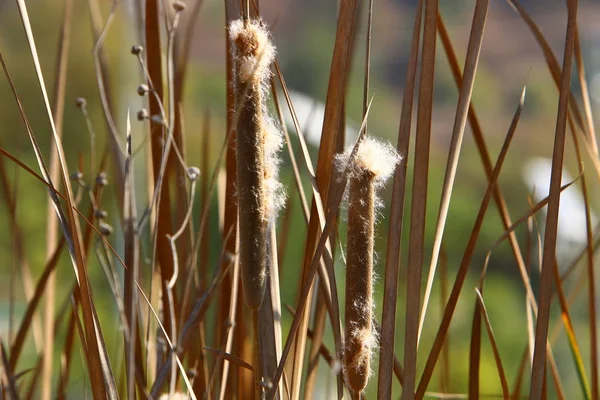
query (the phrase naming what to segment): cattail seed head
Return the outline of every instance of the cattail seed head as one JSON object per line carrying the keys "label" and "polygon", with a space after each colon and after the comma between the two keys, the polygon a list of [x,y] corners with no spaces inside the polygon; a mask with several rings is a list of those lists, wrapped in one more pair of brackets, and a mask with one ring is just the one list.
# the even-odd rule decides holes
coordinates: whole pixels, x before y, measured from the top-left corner
{"label": "cattail seed head", "polygon": [[261,306],[266,284],[268,230],[283,202],[278,175],[279,160],[277,154],[282,145],[281,134],[268,114],[266,105],[267,89],[270,76],[270,66],[275,56],[275,50],[265,26],[261,20],[253,19],[245,21],[240,19],[232,22],[229,26],[229,36],[232,43],[232,54],[234,62],[234,88],[236,99],[236,121],[237,188],[238,194],[240,245],[239,255],[245,299],[248,306],[255,310]]}
{"label": "cattail seed head", "polygon": [[372,351],[377,347],[378,339],[372,324],[374,264],[375,211],[379,204],[375,190],[384,183],[392,174],[400,158],[393,147],[366,136],[359,144],[353,160],[350,160],[352,146],[335,158],[338,169],[347,171],[349,180],[348,197],[348,208],[345,319],[344,370],[346,380],[351,388],[358,393],[362,392],[366,386],[371,372],[370,363]]}
{"label": "cattail seed head", "polygon": [[143,46],[139,45],[133,45],[131,49],[131,54],[136,55],[140,55],[143,51]]}

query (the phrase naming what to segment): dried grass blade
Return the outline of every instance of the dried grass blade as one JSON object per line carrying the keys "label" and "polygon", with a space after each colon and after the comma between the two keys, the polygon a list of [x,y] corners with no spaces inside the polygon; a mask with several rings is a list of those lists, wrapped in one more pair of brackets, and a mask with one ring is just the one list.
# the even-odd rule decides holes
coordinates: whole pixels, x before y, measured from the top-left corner
{"label": "dried grass blade", "polygon": [[124,201],[123,207],[124,235],[124,260],[127,267],[124,272],[124,300],[125,320],[128,328],[125,330],[126,376],[128,399],[135,399],[135,376],[139,373],[141,377],[145,377],[138,327],[138,302],[135,284],[139,277],[139,238],[136,227],[137,219],[137,213],[135,201],[133,164],[130,120],[127,116],[127,155],[125,161],[125,186],[123,191]]}
{"label": "dried grass blade", "polygon": [[[235,111],[235,99],[233,79],[233,61],[231,49],[232,45],[229,33],[230,22],[238,18],[240,13],[239,0],[225,0],[225,22],[226,62],[226,109],[227,115],[226,126],[227,132],[230,132],[226,145],[226,179],[224,213],[222,237],[231,232],[232,240],[225,241],[225,250],[230,254],[237,254],[237,220],[238,216],[236,192],[237,166],[236,162],[235,143],[236,134],[234,117]],[[215,343],[223,343],[225,336],[229,340],[226,326],[231,310],[231,306],[234,299],[234,285],[236,292],[238,282],[234,282],[235,270],[227,274],[223,282],[219,300],[215,326]],[[229,363],[224,363],[222,367],[221,380],[227,382]],[[218,358],[215,370],[220,369],[221,358]]]}
{"label": "dried grass blade", "polygon": [[389,218],[390,223],[388,232],[386,254],[382,318],[380,344],[380,353],[378,379],[378,398],[391,398],[392,382],[392,372],[394,364],[394,345],[396,325],[396,302],[398,291],[399,266],[404,214],[404,206],[405,198],[411,123],[418,57],[423,0],[419,0],[413,24],[412,38],[407,70],[404,87],[397,146],[398,153],[402,155],[406,161],[399,164],[395,170]]}
{"label": "dried grass blade", "polygon": [[462,83],[460,87],[458,101],[444,179],[434,238],[432,255],[420,317],[417,340],[417,346],[419,344],[433,285],[447,217],[449,209],[460,154],[476,75],[483,39],[489,4],[489,0],[478,0],[475,6],[463,74]]}
{"label": "dried grass blade", "polygon": [[[323,203],[328,204],[328,190],[333,168],[332,162],[336,143],[337,129],[339,125],[343,101],[345,94],[351,56],[353,40],[358,10],[358,2],[354,0],[348,0],[340,4],[335,44],[333,52],[321,139],[317,164],[317,172],[316,177],[318,190],[321,194]],[[291,381],[292,400],[298,400],[300,392],[306,342],[306,332],[308,327],[309,317],[308,306],[306,309],[298,307],[302,322],[296,338]],[[313,257],[315,245],[319,237],[318,231],[321,227],[318,216],[317,206],[313,200],[305,252],[301,285],[312,282],[308,273],[310,261]],[[335,282],[330,275],[330,282],[334,304],[334,310],[338,311]],[[339,358],[341,351],[340,334],[336,343],[336,353]],[[333,322],[334,330],[339,330],[339,313]],[[341,376],[338,380],[338,398],[342,397]],[[309,304],[312,296],[307,292]]]}
{"label": "dried grass blade", "polygon": [[[177,298],[173,292],[173,308],[169,302],[168,289],[164,283],[172,278],[174,272],[174,268],[170,242],[166,235],[172,234],[171,206],[169,186],[171,172],[168,163],[167,168],[163,168],[164,159],[168,159],[171,140],[167,135],[164,125],[150,119],[150,130],[153,176],[154,190],[159,191],[156,206],[156,232],[153,246],[160,268],[163,294],[162,299],[164,316],[163,320],[167,332],[172,332],[175,327],[171,322],[177,320],[176,316],[171,314],[171,309],[177,310]],[[149,112],[151,116],[162,116],[163,88],[162,59],[162,52],[160,34],[160,13],[158,0],[146,0],[145,19],[146,61],[148,72],[148,84],[154,88],[155,96],[149,96]]]}
{"label": "dried grass blade", "polygon": [[477,300],[480,305],[480,310],[483,315],[486,328],[490,342],[493,351],[496,364],[501,384],[504,399],[509,399],[510,395],[507,382],[506,377],[495,338],[491,325],[485,304],[483,299],[482,294],[479,289],[475,289],[477,296]]}
{"label": "dried grass blade", "polygon": [[[82,305],[86,334],[89,341],[90,359],[91,363],[89,368],[93,391],[95,398],[100,399],[106,397],[105,384],[102,375],[103,365],[100,359],[99,346],[94,325],[93,310],[94,306],[88,286],[87,273],[82,255],[80,239],[79,224],[73,208],[73,195],[63,150],[57,134],[44,81],[26,6],[24,0],[18,0],[17,3],[21,18],[26,34],[30,52],[35,66],[37,78],[45,105],[46,111],[52,131],[55,146],[58,152],[63,181],[66,191],[67,209],[66,218],[62,216],[61,206],[53,191],[49,191],[50,196],[54,196],[54,201],[57,212],[61,217],[61,221],[66,238],[69,244],[74,268],[78,278],[79,288],[82,292]],[[33,144],[45,181],[50,182],[47,170],[39,153],[37,146]],[[28,129],[33,143],[34,141],[33,133]]]}
{"label": "dried grass blade", "polygon": [[464,284],[470,263],[473,256],[476,244],[491,197],[510,145],[514,136],[519,121],[523,106],[525,94],[525,89],[523,89],[519,102],[493,172],[483,199],[458,271],[456,279],[454,284],[432,347],[427,360],[424,371],[418,386],[416,398],[421,400],[425,393],[441,350],[443,342],[448,332],[449,326],[458,301],[459,295]]}
{"label": "dried grass blade", "polygon": [[560,191],[563,162],[570,89],[571,68],[573,56],[577,9],[578,5],[576,0],[568,3],[568,17],[564,57],[560,89],[556,128],[552,161],[552,171],[550,184],[549,201],[545,229],[539,302],[539,307],[536,326],[535,349],[532,370],[530,392],[530,399],[536,399],[541,398],[545,374],[546,356],[546,345],[550,315],[551,295],[553,279],[553,265],[555,258],[560,198]]}
{"label": "dried grass blade", "polygon": [[8,360],[5,347],[3,341],[0,341],[0,357],[2,365],[1,373],[1,377],[3,382],[2,387],[2,392],[6,386],[10,398],[16,400],[20,399],[16,386],[15,377],[11,370]]}
{"label": "dried grass blade", "polygon": [[583,396],[588,400],[592,398],[590,388],[580,350],[575,334],[574,327],[570,316],[566,297],[565,297],[557,264],[555,261],[553,269],[556,291],[558,298],[561,311],[561,318],[563,322],[569,345],[570,350],[576,369]]}
{"label": "dried grass blade", "polygon": [[598,156],[598,148],[595,130],[594,121],[588,85],[586,79],[586,75],[580,41],[578,28],[576,28],[575,39],[575,58],[577,70],[577,74],[580,86],[588,132],[590,142],[596,156]]}
{"label": "dried grass blade", "polygon": [[[493,169],[491,159],[474,106],[471,104],[468,115],[469,122],[488,182],[490,181],[493,173]],[[516,261],[520,276],[526,291],[526,296],[534,311],[537,312],[537,302],[531,286],[528,272],[515,234],[511,232],[508,237],[511,250]],[[441,15],[438,14],[437,23],[441,41],[449,62],[451,71],[456,85],[460,87],[462,80],[457,58]],[[493,195],[505,230],[507,230],[512,224],[509,212],[505,201],[501,191],[499,185],[494,185],[493,190]]]}
{"label": "dried grass blade", "polygon": [[108,144],[112,155],[116,185],[115,184],[119,206],[118,210],[121,211],[124,183],[125,179],[123,170],[125,153],[121,141],[121,136],[114,120],[113,113],[114,107],[111,86],[110,71],[108,65],[108,60],[103,45],[105,36],[114,18],[116,5],[117,6],[119,2],[113,0],[109,14],[103,25],[101,19],[100,7],[97,0],[88,0],[92,29],[95,41],[93,52],[97,84],[108,133]]}
{"label": "dried grass blade", "polygon": [[[56,126],[57,136],[62,139],[68,58],[70,43],[71,20],[73,5],[73,0],[66,0],[64,6],[63,21],[59,38],[58,53],[56,64],[56,73],[53,100],[53,114]],[[56,287],[56,273],[51,273],[49,277],[46,292],[44,331],[44,356],[42,364],[42,384],[41,399],[50,400],[52,388],[52,377],[54,346],[54,331],[53,327],[55,307]],[[46,259],[50,260],[57,242],[58,228],[58,220],[55,214],[52,201],[49,197],[47,210],[46,245]],[[58,155],[56,151],[52,149],[50,159],[50,177],[52,182],[59,182],[60,174]]]}
{"label": "dried grass blade", "polygon": [[405,342],[404,351],[404,383],[401,400],[414,399],[416,378],[419,316],[421,288],[421,279],[423,264],[425,231],[430,139],[433,103],[433,93],[435,69],[436,39],[436,18],[438,10],[438,0],[426,0],[425,5],[420,77],[416,134],[410,228],[408,262],[407,273]]}
{"label": "dried grass blade", "polygon": [[36,285],[34,295],[28,303],[27,308],[23,317],[18,331],[14,341],[11,347],[9,362],[10,370],[14,371],[18,361],[21,351],[34,316],[35,311],[38,305],[40,300],[44,294],[49,280],[56,267],[66,240],[62,239],[58,243],[52,256],[47,262],[43,272]]}

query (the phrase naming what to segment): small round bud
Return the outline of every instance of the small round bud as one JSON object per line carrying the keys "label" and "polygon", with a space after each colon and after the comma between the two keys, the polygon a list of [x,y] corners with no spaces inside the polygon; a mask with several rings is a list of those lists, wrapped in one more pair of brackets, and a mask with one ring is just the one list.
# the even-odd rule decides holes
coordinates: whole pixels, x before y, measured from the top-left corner
{"label": "small round bud", "polygon": [[113,233],[113,229],[112,226],[104,222],[100,222],[99,225],[99,229],[100,233],[104,236],[108,236],[112,234]]}
{"label": "small round bud", "polygon": [[146,109],[144,107],[137,112],[137,117],[138,121],[142,121],[148,118],[148,113]]}
{"label": "small round bud", "polygon": [[100,209],[96,209],[94,213],[95,218],[99,220],[101,220],[107,218],[108,214],[106,210]]}
{"label": "small round bud", "polygon": [[191,181],[195,181],[200,175],[200,169],[196,167],[192,166],[193,167],[189,167],[187,170],[188,179]]}
{"label": "small round bud", "polygon": [[186,9],[186,4],[182,1],[181,1],[178,0],[173,3],[173,8],[176,12],[180,12]]}
{"label": "small round bud", "polygon": [[70,176],[70,180],[73,181],[81,181],[83,178],[83,174],[80,172],[79,171],[72,173]]}
{"label": "small round bud", "polygon": [[139,45],[133,45],[131,49],[131,54],[136,55],[137,55],[141,54],[143,50],[143,46]]}
{"label": "small round bud", "polygon": [[149,90],[149,88],[147,84],[142,84],[138,86],[137,91],[138,95],[140,96],[144,96]]}
{"label": "small round bud", "polygon": [[76,100],[76,107],[80,109],[86,108],[87,104],[87,103],[86,99],[82,97],[78,97]]}
{"label": "small round bud", "polygon": [[103,187],[107,185],[108,183],[107,175],[106,172],[102,171],[104,172],[100,172],[96,178],[96,185],[99,187]]}

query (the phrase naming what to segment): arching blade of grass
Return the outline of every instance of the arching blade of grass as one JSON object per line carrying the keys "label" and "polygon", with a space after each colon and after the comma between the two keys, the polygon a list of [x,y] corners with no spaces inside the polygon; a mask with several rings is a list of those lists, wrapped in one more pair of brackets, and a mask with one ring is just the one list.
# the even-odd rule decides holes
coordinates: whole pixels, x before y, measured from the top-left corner
{"label": "arching blade of grass", "polygon": [[[71,20],[73,5],[73,0],[66,0],[64,6],[63,22],[59,38],[56,66],[56,74],[54,82],[53,104],[53,115],[56,125],[57,137],[62,138],[68,58],[70,43]],[[56,289],[56,275],[53,271],[48,278],[45,304],[44,341],[44,355],[42,367],[42,386],[41,399],[50,400],[52,393],[52,373],[54,357],[54,320]],[[52,201],[49,197],[47,207],[46,248],[46,260],[51,259],[57,242],[58,228],[58,222],[54,210]],[[53,182],[59,182],[60,176],[58,155],[55,151],[51,151],[50,162],[50,177]]]}
{"label": "arching blade of grass", "polygon": [[[539,45],[544,55],[545,59],[553,80],[557,89],[561,91],[561,69],[557,58],[548,42],[542,33],[539,27],[523,7],[518,0],[507,0],[523,20],[531,31]],[[585,148],[589,155],[599,179],[600,179],[600,160],[598,157],[598,150],[595,146],[595,140],[590,139],[590,131],[583,122],[583,118],[575,97],[570,92],[568,108],[570,112],[568,116],[569,119],[573,118],[576,124],[581,130],[584,140]],[[568,4],[571,0],[566,1]]]}
{"label": "arching blade of grass", "polygon": [[[101,360],[99,350],[93,312],[94,305],[89,290],[87,274],[80,244],[79,224],[73,209],[73,194],[69,179],[69,175],[64,157],[64,154],[60,140],[57,136],[55,127],[37,53],[26,6],[23,0],[18,0],[18,6],[36,71],[38,81],[45,105],[46,111],[52,130],[54,142],[59,156],[61,171],[61,177],[67,193],[67,214],[63,213],[61,205],[56,194],[53,190],[49,190],[49,194],[54,202],[56,211],[59,217],[69,248],[75,273],[78,278],[79,286],[81,293],[86,333],[90,342],[90,357],[93,364],[89,367],[94,395],[98,398],[106,397],[105,377],[112,376]],[[17,93],[3,58],[0,53],[0,60],[18,105],[22,119],[25,123],[44,181],[51,185],[48,170],[44,162],[35,137],[28,122]]]}
{"label": "arching blade of grass", "polygon": [[92,31],[95,42],[93,50],[94,63],[97,85],[108,135],[108,144],[112,158],[114,179],[116,183],[115,188],[118,201],[118,212],[122,211],[124,183],[125,179],[123,170],[125,154],[122,139],[113,116],[115,110],[113,94],[111,87],[112,80],[107,57],[104,46],[104,40],[109,29],[114,19],[116,8],[119,2],[113,1],[109,14],[103,24],[98,0],[88,0]]}
{"label": "arching blade of grass", "polygon": [[398,153],[404,157],[405,161],[399,164],[394,175],[387,241],[382,316],[378,381],[378,398],[390,398],[392,391],[392,375],[394,355],[394,345],[396,325],[396,303],[398,288],[399,267],[404,214],[404,206],[406,191],[406,180],[410,139],[410,132],[418,57],[423,0],[419,0],[413,24],[412,38],[407,70],[405,80],[397,146]]}
{"label": "arching blade of grass", "polygon": [[492,347],[497,368],[501,384],[503,395],[505,399],[509,399],[509,391],[507,382],[503,366],[501,360],[500,355],[495,338],[484,302],[482,295],[482,293],[476,288],[477,300],[480,305],[480,311],[483,315],[483,319],[485,323],[490,343]]}
{"label": "arching blade of grass", "polygon": [[[493,170],[492,162],[479,120],[473,104],[469,106],[468,118],[476,145],[483,165],[484,171],[489,182],[492,176]],[[440,14],[438,14],[437,23],[441,41],[449,62],[451,71],[456,85],[460,87],[462,81],[462,77],[455,52],[443,20]],[[509,243],[519,271],[522,280],[526,290],[526,295],[529,301],[537,308],[537,303],[531,285],[520,248],[515,233],[509,234]],[[494,185],[493,190],[494,200],[499,211],[503,226],[506,231],[512,224],[511,219],[506,202],[499,185]]]}
{"label": "arching blade of grass", "polygon": [[448,332],[449,326],[457,304],[473,255],[477,241],[489,203],[491,199],[493,188],[496,183],[520,118],[523,106],[525,94],[524,88],[514,115],[492,175],[480,207],[465,251],[447,304],[431,350],[427,359],[424,371],[418,386],[416,398],[421,400],[425,393],[430,380],[442,347],[443,342]]}
{"label": "arching blade of grass", "polygon": [[553,278],[553,265],[555,261],[559,211],[561,178],[562,174],[569,97],[572,60],[573,56],[577,9],[578,5],[576,0],[568,3],[568,15],[567,30],[565,42],[565,52],[562,71],[554,146],[552,161],[552,171],[550,183],[550,199],[547,213],[544,240],[542,267],[540,286],[540,293],[539,310],[537,318],[535,347],[530,390],[530,398],[535,399],[541,398],[543,383],[545,379],[546,347],[550,309]]}

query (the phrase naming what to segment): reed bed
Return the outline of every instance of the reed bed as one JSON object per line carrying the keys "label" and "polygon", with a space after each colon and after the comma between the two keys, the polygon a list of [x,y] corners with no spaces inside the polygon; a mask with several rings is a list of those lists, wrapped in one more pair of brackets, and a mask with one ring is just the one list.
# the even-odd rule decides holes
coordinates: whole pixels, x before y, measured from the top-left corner
{"label": "reed bed", "polygon": [[[413,9],[411,37],[405,37],[407,62],[398,115],[387,115],[400,125],[393,144],[378,138],[369,117],[378,106],[371,75],[374,18],[380,5],[374,1],[342,0],[338,4],[319,144],[308,141],[278,60],[287,43],[277,41],[277,21],[264,18],[258,0],[224,0],[222,18],[225,105],[215,101],[204,109],[191,108],[190,92],[199,69],[191,58],[198,20],[207,7],[202,0],[125,2],[112,2],[63,0],[62,19],[51,24],[59,34],[53,76],[42,66],[39,43],[47,43],[29,17],[37,12],[31,1],[17,0],[10,10],[23,29],[34,92],[13,76],[20,68],[0,42],[0,59],[7,88],[1,92],[22,124],[0,136],[0,235],[11,243],[12,266],[1,270],[8,283],[8,325],[0,337],[0,397],[8,399],[196,399],[403,398],[599,399],[595,266],[598,234],[594,213],[600,169],[592,102],[584,62],[589,58],[579,36],[578,0],[567,0],[558,12],[564,23],[563,50],[559,57],[528,10],[518,0],[506,0],[538,47],[556,99],[550,114],[555,128],[534,130],[552,144],[549,195],[535,202],[535,192],[521,199],[527,210],[515,211],[513,188],[503,178],[512,167],[515,137],[532,134],[532,126],[522,127],[528,108],[524,75],[504,83],[521,96],[506,97],[513,114],[491,141],[474,95],[490,10],[490,0],[473,0],[469,34],[464,43],[453,43],[439,0],[419,0]],[[91,98],[69,99],[74,79],[67,68],[74,64],[77,16],[85,11],[94,45],[88,49],[96,78]],[[568,189],[581,193],[584,243],[576,250],[559,247],[561,200]],[[458,96],[442,151],[434,136],[436,75],[444,68],[452,79]],[[470,192],[467,230],[453,226],[452,206],[468,183],[458,167],[465,158],[474,164],[468,151],[480,157],[483,187]],[[506,272],[513,279],[500,295],[490,295],[499,276],[489,261],[502,245]],[[110,55],[116,49],[130,58],[123,62],[140,81],[129,88],[114,83],[120,70]],[[86,150],[71,155],[73,133],[66,116],[76,114],[85,127]],[[6,136],[18,128],[33,158],[17,155]],[[501,321],[496,314],[518,292],[520,314]],[[106,43],[113,30],[133,30],[136,43]],[[42,262],[26,249],[42,247],[25,233],[33,227],[44,237]],[[20,202],[44,210],[35,221],[23,217]],[[356,138],[349,136],[345,123],[349,115],[361,121]],[[579,169],[574,181],[563,181],[562,171],[569,162]],[[504,335],[512,329],[522,351],[515,356]],[[362,77],[362,96],[348,88],[356,72]],[[492,245],[481,238],[486,232],[500,233]],[[136,100],[124,107],[118,91]],[[362,104],[357,116],[350,104]],[[19,188],[19,178],[32,186]],[[36,190],[46,195],[29,199]]]}

